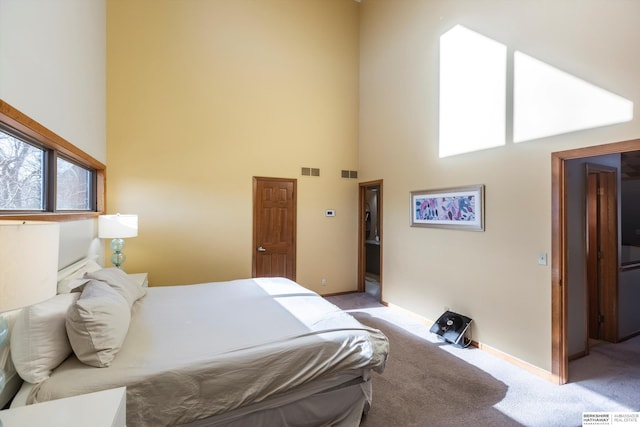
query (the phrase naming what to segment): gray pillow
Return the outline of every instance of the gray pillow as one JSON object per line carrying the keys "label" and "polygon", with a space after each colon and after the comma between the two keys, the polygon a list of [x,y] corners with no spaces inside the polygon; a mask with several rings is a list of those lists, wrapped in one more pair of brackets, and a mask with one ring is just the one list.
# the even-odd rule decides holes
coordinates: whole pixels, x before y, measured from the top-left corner
{"label": "gray pillow", "polygon": [[137,281],[130,277],[123,270],[113,267],[91,272],[85,273],[84,278],[99,280],[106,283],[118,291],[125,299],[128,303],[130,307],[139,299],[146,295],[146,288],[142,287]]}
{"label": "gray pillow", "polygon": [[91,279],[85,286],[78,300],[72,305],[67,313],[66,322],[66,329],[70,344],[77,358],[85,364],[96,367],[106,367],[110,365],[120,348],[127,334],[131,318],[130,307],[127,301],[114,289],[106,283]]}

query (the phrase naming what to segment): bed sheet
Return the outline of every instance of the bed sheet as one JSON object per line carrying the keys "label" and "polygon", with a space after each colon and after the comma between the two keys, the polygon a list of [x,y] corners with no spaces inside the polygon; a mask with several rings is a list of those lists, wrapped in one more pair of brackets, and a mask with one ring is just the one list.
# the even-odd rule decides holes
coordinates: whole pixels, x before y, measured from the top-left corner
{"label": "bed sheet", "polygon": [[230,411],[309,384],[345,374],[358,375],[370,369],[383,371],[388,351],[388,341],[380,331],[365,326],[318,295],[287,279],[279,278],[261,278],[193,285],[149,288],[147,295],[133,306],[131,323],[124,345],[109,368],[95,368],[82,364],[73,354],[55,370],[49,379],[33,387],[28,398],[28,404],[125,385],[127,389],[127,421],[130,426],[157,426],[182,424]]}

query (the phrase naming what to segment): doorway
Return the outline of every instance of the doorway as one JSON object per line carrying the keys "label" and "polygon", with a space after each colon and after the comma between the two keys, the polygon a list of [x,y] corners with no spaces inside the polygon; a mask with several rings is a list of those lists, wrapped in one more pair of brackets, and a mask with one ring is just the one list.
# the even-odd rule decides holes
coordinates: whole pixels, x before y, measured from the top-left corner
{"label": "doorway", "polygon": [[253,242],[252,277],[285,277],[295,281],[296,275],[296,179],[253,177]]}
{"label": "doorway", "polygon": [[[552,286],[551,293],[552,328],[551,333],[552,343],[551,368],[553,381],[559,384],[567,384],[569,377],[568,367],[570,354],[569,343],[569,316],[574,314],[569,309],[570,303],[581,296],[575,294],[577,279],[583,268],[574,269],[570,266],[577,257],[581,257],[585,267],[587,261],[585,256],[587,243],[586,232],[587,227],[586,208],[582,199],[582,218],[572,216],[570,177],[575,174],[571,174],[572,161],[582,161],[586,164],[588,159],[598,156],[616,155],[640,150],[640,139],[635,140],[552,153],[552,185],[551,189],[552,197],[551,227],[552,241],[551,274]],[[585,226],[578,226],[578,233],[583,233],[585,251],[575,249],[570,238],[577,220]],[[617,275],[619,270],[617,258],[614,266],[615,272],[609,271],[603,266],[603,274]],[[612,251],[617,255],[619,248],[616,229],[615,250]],[[582,175],[581,181],[587,187],[586,178]],[[610,308],[617,317],[616,308]],[[586,318],[584,327],[588,327]],[[579,310],[586,317],[588,314]],[[618,302],[617,293],[614,298]]]}
{"label": "doorway", "polygon": [[382,303],[382,197],[383,189],[382,180],[359,183],[359,225],[358,288],[358,292],[366,292]]}

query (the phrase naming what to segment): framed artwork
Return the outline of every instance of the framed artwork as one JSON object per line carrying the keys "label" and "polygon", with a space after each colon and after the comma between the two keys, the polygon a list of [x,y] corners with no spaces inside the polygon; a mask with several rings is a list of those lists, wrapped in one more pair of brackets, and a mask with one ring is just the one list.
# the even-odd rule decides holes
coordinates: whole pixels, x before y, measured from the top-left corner
{"label": "framed artwork", "polygon": [[484,231],[484,184],[459,187],[430,190],[412,191],[410,199],[411,205],[411,227],[424,227],[447,228],[477,231]]}

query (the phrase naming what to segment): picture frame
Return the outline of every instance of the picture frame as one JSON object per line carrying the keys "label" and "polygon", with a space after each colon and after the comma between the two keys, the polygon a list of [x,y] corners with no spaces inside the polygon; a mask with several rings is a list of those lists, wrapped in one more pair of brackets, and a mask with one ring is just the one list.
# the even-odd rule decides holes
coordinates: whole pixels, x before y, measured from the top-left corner
{"label": "picture frame", "polygon": [[410,191],[411,215],[410,227],[421,227],[444,228],[474,231],[484,231],[485,227],[484,218],[484,197],[485,189],[483,184],[438,189],[414,191]]}

